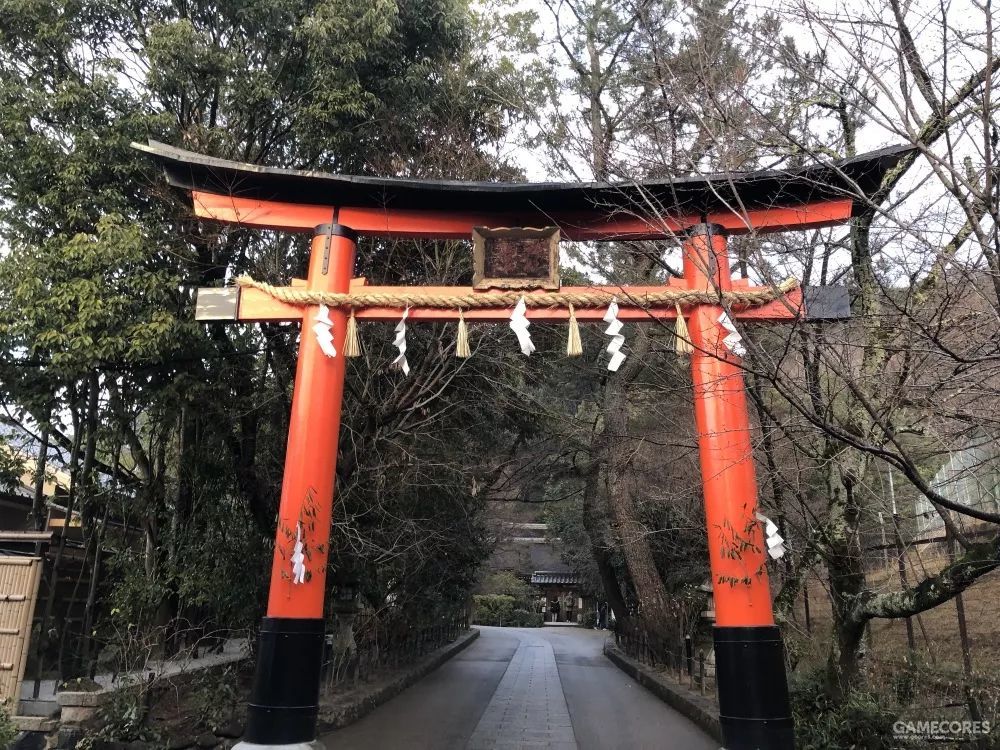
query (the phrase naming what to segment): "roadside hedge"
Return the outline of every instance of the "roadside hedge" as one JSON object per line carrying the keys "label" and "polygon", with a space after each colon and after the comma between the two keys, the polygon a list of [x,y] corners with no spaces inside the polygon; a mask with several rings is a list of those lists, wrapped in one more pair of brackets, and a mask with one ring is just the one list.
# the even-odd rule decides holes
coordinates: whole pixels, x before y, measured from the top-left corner
{"label": "roadside hedge", "polygon": [[543,616],[539,613],[517,607],[517,599],[513,596],[501,594],[482,594],[473,596],[474,606],[473,623],[481,625],[516,627],[541,627],[543,623]]}

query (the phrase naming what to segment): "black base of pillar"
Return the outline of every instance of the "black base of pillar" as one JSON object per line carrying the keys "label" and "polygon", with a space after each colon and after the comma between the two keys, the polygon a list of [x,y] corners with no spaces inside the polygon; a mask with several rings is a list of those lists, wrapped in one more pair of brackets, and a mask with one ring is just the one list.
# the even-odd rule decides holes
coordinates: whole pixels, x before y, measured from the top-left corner
{"label": "black base of pillar", "polygon": [[316,739],[319,692],[324,642],[324,623],[322,619],[297,619],[264,617],[259,635],[256,669],[248,710],[244,741],[259,745],[286,745],[311,742]]}
{"label": "black base of pillar", "polygon": [[716,670],[721,725],[726,750],[794,750],[794,735],[781,636],[777,626],[761,627],[715,627],[714,632]]}

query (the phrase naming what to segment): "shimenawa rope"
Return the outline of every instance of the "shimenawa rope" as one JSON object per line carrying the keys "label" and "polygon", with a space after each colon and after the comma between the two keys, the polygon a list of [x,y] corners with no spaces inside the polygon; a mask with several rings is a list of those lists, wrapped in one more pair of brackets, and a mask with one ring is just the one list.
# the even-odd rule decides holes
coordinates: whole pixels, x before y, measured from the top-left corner
{"label": "shimenawa rope", "polygon": [[798,286],[798,282],[790,277],[773,288],[727,290],[720,293],[708,290],[668,289],[653,293],[630,294],[626,286],[615,292],[600,291],[574,292],[558,291],[526,294],[521,291],[440,295],[412,293],[338,293],[277,286],[254,280],[248,276],[242,276],[237,279],[238,286],[260,290],[278,301],[297,306],[324,304],[331,306],[350,306],[356,309],[372,307],[416,307],[440,309],[475,309],[513,307],[523,298],[527,308],[545,308],[574,306],[578,308],[595,308],[606,307],[617,297],[633,305],[648,307],[685,306],[700,304],[718,304],[720,300],[734,307],[754,307],[772,302]]}

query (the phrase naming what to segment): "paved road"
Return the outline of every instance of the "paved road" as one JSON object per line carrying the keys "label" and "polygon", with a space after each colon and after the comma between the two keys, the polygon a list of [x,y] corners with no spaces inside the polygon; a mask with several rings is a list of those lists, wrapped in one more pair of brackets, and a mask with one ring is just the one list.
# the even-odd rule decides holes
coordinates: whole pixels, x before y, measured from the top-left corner
{"label": "paved road", "polygon": [[574,628],[513,629],[484,627],[478,640],[439,669],[353,725],[324,737],[328,750],[517,750],[541,747],[553,750],[718,750],[718,746],[696,726],[628,678],[601,654],[605,633]]}

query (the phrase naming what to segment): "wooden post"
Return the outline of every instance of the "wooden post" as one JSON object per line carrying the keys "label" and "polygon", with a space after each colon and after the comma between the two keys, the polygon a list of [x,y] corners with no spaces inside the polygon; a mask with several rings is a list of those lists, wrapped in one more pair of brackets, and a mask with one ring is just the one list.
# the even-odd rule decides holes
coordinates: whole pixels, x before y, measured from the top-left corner
{"label": "wooden post", "polygon": [[[973,674],[971,658],[971,652],[965,612],[963,595],[960,591],[955,597],[956,612],[963,663],[963,672],[965,679],[965,693],[970,712],[970,716],[973,721],[982,721],[982,714],[972,686],[972,680]],[[949,563],[954,563],[956,556],[955,539],[948,533],[948,555]]]}
{"label": "wooden post", "polygon": [[704,695],[706,686],[705,683],[705,656],[704,651],[700,650],[698,655],[699,669],[699,686],[701,694]]}
{"label": "wooden post", "polygon": [[878,515],[881,533],[883,557],[884,561],[884,569],[887,576],[889,570],[888,545],[884,521],[884,514],[879,510]]}
{"label": "wooden post", "polygon": [[[895,509],[895,504],[893,500],[893,518],[894,540],[898,558],[898,574],[901,586],[904,590],[908,588],[908,580],[905,562],[905,553],[900,528],[899,517]],[[915,637],[913,625],[911,617],[905,617],[905,623],[909,656],[909,660],[912,662],[915,652]]]}

